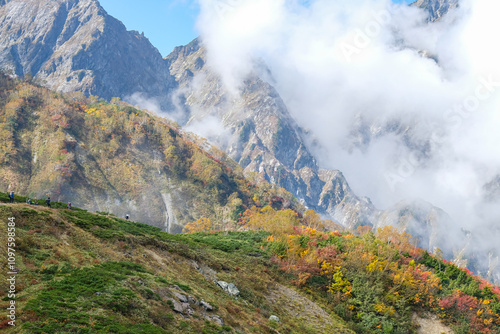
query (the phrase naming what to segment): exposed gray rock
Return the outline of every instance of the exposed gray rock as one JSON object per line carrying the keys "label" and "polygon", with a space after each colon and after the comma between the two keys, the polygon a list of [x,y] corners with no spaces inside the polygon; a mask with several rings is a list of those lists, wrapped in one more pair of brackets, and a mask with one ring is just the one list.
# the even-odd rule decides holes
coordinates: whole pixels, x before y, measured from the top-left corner
{"label": "exposed gray rock", "polygon": [[240,292],[237,288],[233,283],[228,283],[224,281],[216,281],[216,284],[230,295],[236,297],[238,296]]}
{"label": "exposed gray rock", "polygon": [[197,305],[201,304],[194,298],[195,297],[189,296],[187,297],[189,305],[190,304]]}
{"label": "exposed gray rock", "polygon": [[205,317],[207,320],[215,322],[216,324],[220,326],[224,326],[224,322],[222,318],[220,316],[214,315],[206,315]]}
{"label": "exposed gray rock", "polygon": [[206,311],[212,311],[213,309],[213,307],[208,303],[203,300],[200,302],[200,306],[202,306],[205,310]]}
{"label": "exposed gray rock", "polygon": [[237,288],[233,283],[229,283],[227,288],[227,292],[231,295],[236,297],[237,296],[241,293],[240,292]]}
{"label": "exposed gray rock", "polygon": [[191,315],[195,314],[195,312],[191,307],[189,304],[190,303],[182,303],[183,311],[184,309],[183,314],[190,316],[193,316]]}
{"label": "exposed gray rock", "polygon": [[189,298],[184,295],[174,291],[172,293],[179,301],[183,303],[187,303]]}
{"label": "exposed gray rock", "polygon": [[425,9],[429,14],[428,21],[433,22],[438,21],[447,13],[451,10],[459,6],[459,0],[418,0],[411,5]]}
{"label": "exposed gray rock", "polygon": [[174,299],[169,299],[173,304],[173,310],[178,313],[183,313],[184,311],[184,309],[183,304]]}
{"label": "exposed gray rock", "polygon": [[225,291],[227,291],[228,287],[229,284],[227,282],[223,281],[217,281],[216,284]]}
{"label": "exposed gray rock", "polygon": [[272,315],[269,317],[269,321],[280,322],[280,321],[279,317],[275,316],[276,315]]}
{"label": "exposed gray rock", "polygon": [[174,299],[169,299],[173,304],[173,310],[178,313],[185,315],[192,315],[195,313],[194,311],[189,304],[189,303],[180,302]]}

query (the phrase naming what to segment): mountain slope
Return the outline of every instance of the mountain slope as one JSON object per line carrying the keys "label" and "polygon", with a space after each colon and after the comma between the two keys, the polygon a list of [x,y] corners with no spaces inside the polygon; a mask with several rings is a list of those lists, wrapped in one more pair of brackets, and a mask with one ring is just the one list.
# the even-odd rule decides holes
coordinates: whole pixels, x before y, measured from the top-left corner
{"label": "mountain slope", "polygon": [[146,96],[160,98],[160,102],[167,106],[170,92],[175,85],[158,50],[150,44],[147,38],[137,32],[127,30],[121,22],[108,15],[96,0],[61,0],[53,1],[23,0],[12,0],[0,7],[0,61],[2,68],[21,77],[29,74],[49,88],[62,92],[81,91],[88,95],[97,95],[109,100],[113,97],[126,97],[138,92]]}
{"label": "mountain slope", "polygon": [[[18,204],[0,205],[1,217],[13,217],[16,225],[16,255],[17,259],[16,292],[17,321],[15,329],[2,319],[0,328],[12,333],[210,333],[269,333],[282,332],[305,333],[331,332],[338,333],[353,333],[326,305],[325,300],[315,302],[304,292],[294,288],[259,247],[266,233],[247,232],[206,235],[170,235],[150,226],[126,221],[115,217],[92,214],[78,209],[60,210]],[[2,271],[1,307],[4,311],[9,303],[5,271]],[[216,282],[233,282],[239,290],[237,298],[221,289]],[[271,315],[279,316],[279,323],[268,320]],[[2,233],[0,237],[2,242],[7,242],[7,235]],[[298,310],[303,313],[300,319],[293,312]],[[2,228],[7,228],[6,220],[2,220]]]}
{"label": "mountain slope", "polygon": [[116,96],[131,102],[153,100],[166,110],[172,110],[171,95],[177,86],[181,84],[181,97],[186,95],[195,76],[205,75],[202,89],[205,100],[197,99],[193,94],[184,107],[184,100],[177,101],[187,113],[181,116],[188,124],[213,120],[222,121],[225,135],[212,140],[222,147],[249,172],[259,172],[269,181],[286,189],[308,206],[346,225],[366,224],[375,209],[368,202],[352,193],[345,179],[340,172],[321,172],[305,145],[301,129],[290,116],[286,107],[274,88],[260,76],[256,75],[247,81],[242,95],[234,102],[221,87],[219,78],[205,66],[204,50],[198,44],[197,40],[185,47],[177,48],[165,61],[145,37],[135,32],[127,32],[123,24],[108,15],[95,0],[22,1],[13,0],[0,7],[0,63],[3,69],[21,76],[29,74],[45,86],[61,92],[82,91],[87,95],[93,94],[108,100]]}
{"label": "mountain slope", "polygon": [[[94,214],[78,209],[56,209],[15,203],[0,205],[0,214],[15,223],[17,268],[16,281],[17,327],[9,327],[7,319],[0,323],[0,327],[14,333],[70,333],[74,332],[117,333],[367,333],[422,333],[417,324],[425,321],[421,317],[442,319],[450,328],[445,327],[436,320],[439,330],[453,330],[459,333],[496,333],[500,327],[500,289],[452,264],[434,257],[415,247],[409,236],[389,228],[360,236],[337,232],[325,233],[309,227],[297,226],[294,218],[273,232],[257,231],[171,235],[151,226],[130,222],[110,215]],[[10,303],[6,278],[2,272],[1,307],[5,310]],[[8,201],[6,193],[0,193],[0,202]],[[0,241],[6,243],[8,234],[0,234]],[[9,220],[3,219],[2,228],[7,229]],[[272,315],[279,317],[279,322],[269,320]],[[223,289],[229,282],[231,289]],[[7,256],[5,247],[1,254]]]}
{"label": "mountain slope", "polygon": [[283,190],[265,184],[261,187],[244,180],[240,167],[220,151],[206,144],[203,140],[188,134],[183,134],[166,120],[136,109],[123,102],[118,102],[111,104],[81,96],[77,99],[26,83],[22,83],[0,75],[0,188],[36,198],[51,196],[53,200],[68,202],[90,210],[111,212],[121,216],[129,213],[133,219],[157,226],[170,232],[180,232],[186,223],[202,217],[209,218],[221,224],[234,223],[239,212],[254,205],[253,198],[257,198],[263,203],[273,203],[279,200],[278,206],[299,207],[295,199]]}

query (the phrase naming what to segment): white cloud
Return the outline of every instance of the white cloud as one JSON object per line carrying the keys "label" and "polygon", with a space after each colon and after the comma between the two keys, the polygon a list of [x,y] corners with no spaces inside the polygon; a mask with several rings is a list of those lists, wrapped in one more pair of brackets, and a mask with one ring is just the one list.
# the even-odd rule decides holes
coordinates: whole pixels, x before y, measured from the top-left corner
{"label": "white cloud", "polygon": [[[425,22],[425,13],[417,8],[394,4],[389,0],[311,0],[307,6],[282,0],[200,0],[201,13],[198,25],[208,51],[208,62],[221,76],[228,89],[236,93],[257,59],[262,60],[269,66],[275,80],[274,84],[298,123],[309,130],[323,146],[319,160],[324,167],[341,169],[357,193],[371,197],[375,204],[383,208],[405,198],[423,198],[446,210],[458,224],[469,227],[482,227],[500,218],[496,211],[486,214],[477,212],[488,207],[483,204],[483,185],[500,172],[500,54],[497,37],[500,26],[498,18],[500,4],[489,0],[464,0],[458,9],[431,26]],[[361,119],[367,124],[371,139],[358,149],[350,143],[353,125]],[[399,177],[391,184],[387,179],[387,174]],[[489,245],[497,247],[495,238]]]}

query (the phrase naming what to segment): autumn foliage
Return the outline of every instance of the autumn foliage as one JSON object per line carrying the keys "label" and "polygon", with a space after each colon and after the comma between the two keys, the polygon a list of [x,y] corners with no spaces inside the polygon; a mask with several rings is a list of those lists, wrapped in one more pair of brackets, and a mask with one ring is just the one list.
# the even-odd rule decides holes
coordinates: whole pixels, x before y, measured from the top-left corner
{"label": "autumn foliage", "polygon": [[196,221],[186,224],[183,230],[184,233],[190,233],[207,232],[211,230],[212,226],[210,219],[205,218],[201,218]]}
{"label": "autumn foliage", "polygon": [[275,261],[282,270],[294,276],[296,285],[326,296],[335,312],[351,324],[352,328],[361,333],[410,333],[413,329],[412,315],[416,312],[433,312],[458,333],[498,333],[500,329],[500,289],[495,286],[450,262],[439,260],[423,250],[416,247],[411,235],[391,227],[384,227],[373,233],[365,228],[360,237],[348,232],[323,231],[321,222],[312,210],[301,218],[268,208],[254,209],[246,212],[243,219],[247,227],[266,230],[273,233],[266,238],[263,248],[275,256]]}

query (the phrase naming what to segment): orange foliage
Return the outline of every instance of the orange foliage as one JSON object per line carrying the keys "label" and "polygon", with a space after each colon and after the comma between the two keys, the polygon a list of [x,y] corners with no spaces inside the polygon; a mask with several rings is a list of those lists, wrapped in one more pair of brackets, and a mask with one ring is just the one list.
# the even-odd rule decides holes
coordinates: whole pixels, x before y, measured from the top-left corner
{"label": "orange foliage", "polygon": [[209,218],[201,218],[197,220],[198,221],[187,223],[183,229],[184,234],[185,233],[209,232],[211,230],[212,224]]}

